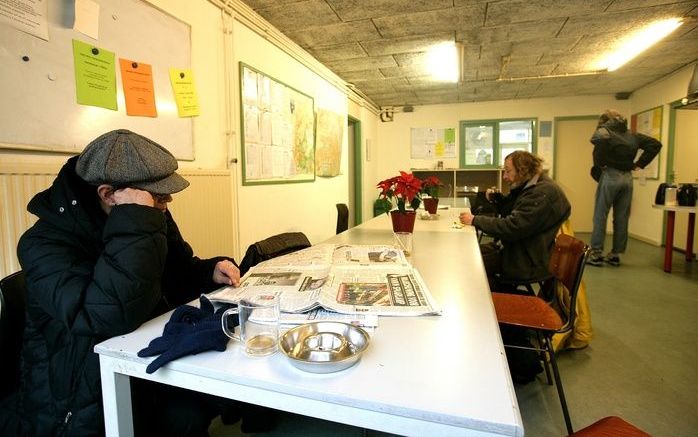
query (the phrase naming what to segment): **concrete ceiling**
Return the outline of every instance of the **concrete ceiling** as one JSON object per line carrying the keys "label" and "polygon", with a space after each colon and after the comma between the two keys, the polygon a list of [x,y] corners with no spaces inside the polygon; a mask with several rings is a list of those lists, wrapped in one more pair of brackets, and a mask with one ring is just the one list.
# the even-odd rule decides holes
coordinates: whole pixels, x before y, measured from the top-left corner
{"label": "concrete ceiling", "polygon": [[[656,0],[242,0],[252,9],[380,107],[597,94],[630,93],[698,59],[698,1]],[[589,75],[575,75],[595,70],[594,62],[623,36],[654,20],[670,17],[684,17],[684,24],[673,33],[637,58],[614,72]],[[463,71],[460,83],[435,82],[426,74],[424,53],[429,47],[442,42],[457,42],[463,45]]]}

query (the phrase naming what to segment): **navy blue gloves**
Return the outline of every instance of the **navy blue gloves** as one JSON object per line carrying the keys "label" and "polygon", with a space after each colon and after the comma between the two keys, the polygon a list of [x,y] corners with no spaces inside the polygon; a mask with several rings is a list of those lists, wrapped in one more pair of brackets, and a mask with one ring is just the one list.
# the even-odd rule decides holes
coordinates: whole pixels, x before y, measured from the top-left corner
{"label": "navy blue gloves", "polygon": [[[222,308],[215,312],[212,304],[204,295],[200,296],[200,309],[189,305],[183,305],[176,308],[169,321],[165,325],[162,336],[154,339],[147,347],[138,352],[139,357],[159,356],[147,366],[146,372],[150,374],[169,362],[183,356],[190,355],[209,350],[224,351],[229,339],[223,331],[221,324],[222,313],[228,308]],[[229,321],[229,326],[239,324],[238,320]],[[238,318],[237,315],[231,317]]]}

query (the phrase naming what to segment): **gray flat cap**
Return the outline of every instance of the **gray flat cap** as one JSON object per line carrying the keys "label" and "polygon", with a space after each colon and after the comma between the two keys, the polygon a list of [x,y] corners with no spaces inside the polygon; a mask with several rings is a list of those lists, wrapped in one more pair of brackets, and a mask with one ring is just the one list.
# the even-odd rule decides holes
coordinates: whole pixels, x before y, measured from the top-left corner
{"label": "gray flat cap", "polygon": [[170,194],[178,192],[188,187],[189,182],[174,171],[179,167],[176,158],[167,150],[150,139],[125,129],[120,129],[103,134],[88,144],[79,157],[76,166],[76,172],[82,179],[93,185],[108,184],[123,187],[132,187],[158,194]]}

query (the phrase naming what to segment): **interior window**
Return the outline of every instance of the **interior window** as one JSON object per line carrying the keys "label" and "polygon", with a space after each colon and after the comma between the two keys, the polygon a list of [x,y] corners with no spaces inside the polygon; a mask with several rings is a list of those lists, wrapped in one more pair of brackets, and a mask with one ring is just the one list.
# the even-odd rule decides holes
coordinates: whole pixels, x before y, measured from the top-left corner
{"label": "interior window", "polygon": [[508,119],[504,120],[460,121],[460,167],[502,167],[506,156],[515,150],[523,150],[535,153],[535,138],[533,134],[535,127],[536,119],[521,119],[515,120]]}

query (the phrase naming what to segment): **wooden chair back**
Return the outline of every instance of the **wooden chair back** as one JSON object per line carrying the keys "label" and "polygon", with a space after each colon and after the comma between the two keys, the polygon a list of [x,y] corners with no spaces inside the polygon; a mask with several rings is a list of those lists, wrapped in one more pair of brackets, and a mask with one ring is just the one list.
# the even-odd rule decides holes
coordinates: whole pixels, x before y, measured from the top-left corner
{"label": "wooden chair back", "polygon": [[573,327],[576,310],[576,306],[577,296],[586,263],[590,250],[588,245],[572,236],[564,234],[558,234],[549,263],[549,270],[553,277],[566,288],[569,293],[570,298],[569,313],[567,316],[566,322],[560,332],[565,332]]}

